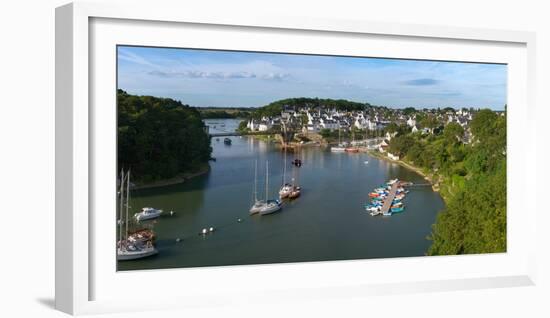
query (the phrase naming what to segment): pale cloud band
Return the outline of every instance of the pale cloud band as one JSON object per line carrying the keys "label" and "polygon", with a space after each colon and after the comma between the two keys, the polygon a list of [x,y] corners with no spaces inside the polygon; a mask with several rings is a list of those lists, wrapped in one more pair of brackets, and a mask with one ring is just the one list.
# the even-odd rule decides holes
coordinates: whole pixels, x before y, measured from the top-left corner
{"label": "pale cloud band", "polygon": [[203,50],[120,46],[118,50],[118,87],[134,94],[174,98],[195,106],[262,106],[279,99],[294,97],[311,97],[345,99],[392,107],[483,107],[502,110],[506,102],[506,65],[492,64],[347,57]]}

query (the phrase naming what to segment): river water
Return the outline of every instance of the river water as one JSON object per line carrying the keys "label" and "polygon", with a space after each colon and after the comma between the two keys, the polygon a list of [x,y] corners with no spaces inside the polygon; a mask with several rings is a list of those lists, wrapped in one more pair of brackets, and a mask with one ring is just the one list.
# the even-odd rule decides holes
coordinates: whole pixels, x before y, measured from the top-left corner
{"label": "river water", "polygon": [[[282,210],[274,214],[249,216],[248,211],[252,203],[254,186],[254,163],[258,160],[258,196],[263,199],[265,195],[265,163],[269,161],[269,195],[274,199],[282,182],[284,155],[275,144],[250,137],[232,137],[232,146],[225,145],[222,138],[212,139],[213,155],[217,160],[211,163],[211,170],[208,174],[191,179],[184,183],[167,187],[132,191],[131,204],[134,213],[146,205],[165,210],[164,215],[156,220],[145,222],[144,226],[153,227],[157,235],[156,245],[160,254],[146,259],[119,262],[118,269],[124,270],[275,263],[421,256],[425,254],[431,242],[427,239],[438,212],[445,207],[441,197],[429,187],[413,187],[404,200],[405,211],[390,217],[370,216],[363,208],[372,189],[392,178],[420,183],[426,183],[420,175],[399,165],[361,153],[332,153],[327,149],[316,147],[303,147],[299,154],[287,153],[287,180],[295,175],[302,189],[302,195],[294,201],[284,204]],[[211,132],[233,131],[240,121],[231,119],[206,120]],[[294,168],[289,161],[299,156],[303,161],[302,168]],[[216,231],[205,236],[197,234],[204,228],[214,227]],[[174,211],[173,217],[168,211]]]}

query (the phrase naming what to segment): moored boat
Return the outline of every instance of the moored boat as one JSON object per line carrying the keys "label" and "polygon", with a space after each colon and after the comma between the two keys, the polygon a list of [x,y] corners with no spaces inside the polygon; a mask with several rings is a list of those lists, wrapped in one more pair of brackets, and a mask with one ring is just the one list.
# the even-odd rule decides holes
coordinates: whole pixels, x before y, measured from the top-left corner
{"label": "moored boat", "polygon": [[142,221],[156,218],[160,216],[163,212],[163,210],[157,209],[155,209],[151,207],[143,207],[142,210],[134,215],[137,221]]}
{"label": "moored boat", "polygon": [[265,202],[259,209],[259,214],[262,215],[270,214],[278,211],[281,210],[282,205],[281,201],[277,200],[272,200],[268,199],[269,195],[268,191],[269,181],[269,166],[267,160],[266,162],[266,181],[265,198]]}
{"label": "moored boat", "polygon": [[[154,233],[147,231],[141,231],[135,232],[131,235],[129,235],[128,228],[128,218],[130,195],[130,171],[125,175],[123,171],[121,173],[120,202],[120,220],[122,221],[122,211],[125,206],[125,221],[123,222],[119,222],[119,240],[117,246],[117,260],[122,261],[139,259],[151,256],[157,254],[158,252],[153,244]],[[125,223],[125,236],[123,237],[122,223]],[[126,200],[124,200],[124,194],[126,194]],[[125,188],[124,181],[126,181],[126,190]]]}
{"label": "moored boat", "polygon": [[255,169],[254,188],[254,202],[250,209],[249,208],[249,212],[252,216],[252,214],[259,213],[264,205],[265,205],[265,201],[261,200],[258,199],[257,194],[257,159],[255,162]]}
{"label": "moored boat", "polygon": [[400,207],[393,207],[390,209],[392,213],[396,213],[405,211],[404,210],[404,207],[402,206]]}

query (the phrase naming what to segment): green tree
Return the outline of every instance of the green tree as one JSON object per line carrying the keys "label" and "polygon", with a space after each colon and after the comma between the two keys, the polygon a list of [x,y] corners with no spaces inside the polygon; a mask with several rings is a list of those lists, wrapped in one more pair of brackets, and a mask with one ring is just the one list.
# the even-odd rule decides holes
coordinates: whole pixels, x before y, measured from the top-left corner
{"label": "green tree", "polygon": [[148,96],[137,96],[128,94],[122,90],[118,90],[117,95],[118,119],[118,166],[122,168],[131,168],[134,179],[139,182],[145,182],[174,177],[178,174],[197,170],[209,161],[211,153],[210,140],[200,114],[196,109],[175,100]]}

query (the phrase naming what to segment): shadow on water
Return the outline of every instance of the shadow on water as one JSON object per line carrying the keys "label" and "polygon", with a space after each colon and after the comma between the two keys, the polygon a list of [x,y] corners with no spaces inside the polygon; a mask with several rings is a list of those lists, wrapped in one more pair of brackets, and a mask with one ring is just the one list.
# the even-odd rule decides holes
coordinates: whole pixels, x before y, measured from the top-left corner
{"label": "shadow on water", "polygon": [[202,175],[198,176],[188,179],[183,182],[171,185],[157,187],[132,190],[131,192],[132,196],[137,196],[141,197],[154,196],[161,194],[174,193],[188,192],[193,191],[197,191],[203,189],[208,182],[211,172],[210,170]]}

